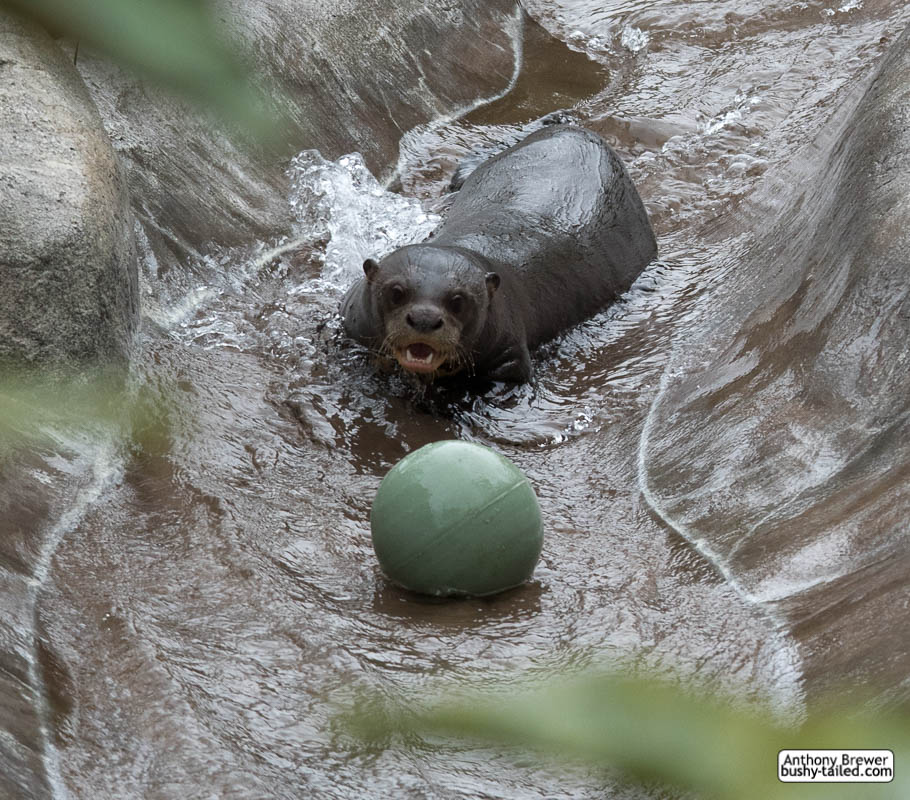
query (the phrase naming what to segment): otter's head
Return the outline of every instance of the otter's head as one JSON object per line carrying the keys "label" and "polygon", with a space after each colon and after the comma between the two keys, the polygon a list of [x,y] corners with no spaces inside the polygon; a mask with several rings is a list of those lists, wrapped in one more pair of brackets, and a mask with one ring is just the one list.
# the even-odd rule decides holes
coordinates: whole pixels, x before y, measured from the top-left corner
{"label": "otter's head", "polygon": [[461,248],[427,245],[413,245],[399,249],[378,262],[368,258],[363,265],[375,312],[382,325],[382,353],[393,358],[407,371],[431,379],[437,375],[450,374],[471,367],[473,346],[486,321],[489,304],[501,280],[482,256]]}

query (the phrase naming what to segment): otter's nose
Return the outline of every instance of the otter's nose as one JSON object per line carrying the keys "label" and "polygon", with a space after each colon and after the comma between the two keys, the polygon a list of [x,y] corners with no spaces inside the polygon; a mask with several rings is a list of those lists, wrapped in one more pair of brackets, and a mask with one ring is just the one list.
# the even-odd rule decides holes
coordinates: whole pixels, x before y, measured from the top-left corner
{"label": "otter's nose", "polygon": [[426,333],[438,330],[443,326],[443,319],[441,313],[437,308],[430,306],[415,306],[406,314],[406,323],[417,332]]}

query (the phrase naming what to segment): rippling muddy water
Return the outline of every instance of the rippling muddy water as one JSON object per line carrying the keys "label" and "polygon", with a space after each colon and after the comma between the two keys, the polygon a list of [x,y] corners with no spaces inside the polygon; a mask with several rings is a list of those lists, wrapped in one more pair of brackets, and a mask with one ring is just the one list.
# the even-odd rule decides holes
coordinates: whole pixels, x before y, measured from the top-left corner
{"label": "rippling muddy water", "polygon": [[[886,51],[910,20],[903,2],[533,2],[527,9],[567,50],[537,31],[528,34],[516,91],[463,119],[426,125],[404,134],[399,161],[374,179],[354,154],[333,162],[307,151],[288,166],[289,196],[298,224],[281,242],[253,242],[162,274],[149,256],[143,265],[144,341],[136,381],[175,407],[166,445],[106,455],[80,518],[62,533],[37,594],[40,672],[47,696],[45,741],[34,743],[54,797],[497,798],[639,796],[600,771],[564,770],[490,750],[406,740],[384,749],[352,750],[332,724],[331,698],[346,697],[359,687],[405,695],[435,678],[555,668],[569,675],[593,666],[632,665],[679,672],[798,715],[806,699],[844,680],[893,698],[907,693],[908,644],[884,634],[906,628],[906,521],[907,497],[906,364],[882,389],[890,402],[866,403],[866,386],[831,367],[827,393],[810,366],[856,352],[894,354],[875,339],[881,305],[871,304],[828,324],[840,296],[821,287],[813,313],[800,316],[790,284],[804,278],[811,243],[792,237],[792,276],[778,266],[764,278],[755,248],[773,225],[785,233],[799,185],[817,169]],[[457,390],[424,393],[397,376],[377,375],[362,351],[342,337],[335,309],[364,259],[427,235],[445,212],[445,189],[459,159],[515,137],[523,125],[559,108],[606,137],[624,158],[652,217],[662,255],[621,302],[537,353],[535,384],[473,395]],[[381,477],[399,458],[427,442],[466,438],[495,447],[524,469],[539,493],[546,528],[542,560],[530,584],[493,599],[436,603],[401,592],[381,578],[370,546],[368,513]],[[854,465],[860,428],[876,438],[875,469]],[[876,632],[851,603],[872,596]],[[816,265],[827,287],[847,279]],[[820,340],[782,336],[800,324]]]}

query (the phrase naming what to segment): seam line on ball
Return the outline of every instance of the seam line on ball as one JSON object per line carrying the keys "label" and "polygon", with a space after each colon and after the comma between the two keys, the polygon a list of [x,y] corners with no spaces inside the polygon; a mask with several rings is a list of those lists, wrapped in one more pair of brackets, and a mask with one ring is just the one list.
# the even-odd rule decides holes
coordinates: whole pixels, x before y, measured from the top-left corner
{"label": "seam line on ball", "polygon": [[526,478],[509,487],[488,501],[482,506],[461,519],[446,526],[441,532],[425,543],[424,547],[411,553],[407,558],[393,562],[389,564],[389,571],[394,571],[407,565],[426,554],[427,550],[443,540],[458,524],[462,524],[469,519],[475,518],[496,503],[517,489],[526,485],[531,486]]}

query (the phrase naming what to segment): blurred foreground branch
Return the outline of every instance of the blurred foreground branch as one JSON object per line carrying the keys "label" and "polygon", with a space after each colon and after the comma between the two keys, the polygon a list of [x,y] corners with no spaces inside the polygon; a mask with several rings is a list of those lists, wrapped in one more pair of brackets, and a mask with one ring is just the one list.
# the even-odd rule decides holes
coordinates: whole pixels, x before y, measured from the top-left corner
{"label": "blurred foreground branch", "polygon": [[[813,715],[799,727],[785,726],[771,717],[655,681],[611,676],[594,676],[573,682],[556,677],[542,687],[496,694],[446,689],[436,698],[391,702],[370,694],[341,716],[345,728],[363,742],[385,746],[397,735],[426,735],[465,739],[481,743],[527,748],[549,756],[618,769],[623,776],[636,781],[665,783],[712,797],[734,800],[774,800],[778,798],[910,798],[910,725],[906,719],[871,718],[858,712],[830,711]],[[777,777],[778,752],[783,749],[885,749],[894,750],[895,776],[891,783],[781,783]]]}
{"label": "blurred foreground branch", "polygon": [[238,54],[236,45],[229,44],[220,34],[207,4],[196,0],[0,0],[0,5],[38,22],[55,33],[77,39],[81,45],[95,48],[119,64],[169,89],[179,92],[198,105],[209,108],[256,140],[265,141],[279,136],[281,125],[274,96],[271,102],[252,80],[250,68]]}

